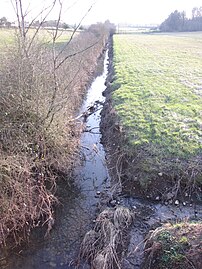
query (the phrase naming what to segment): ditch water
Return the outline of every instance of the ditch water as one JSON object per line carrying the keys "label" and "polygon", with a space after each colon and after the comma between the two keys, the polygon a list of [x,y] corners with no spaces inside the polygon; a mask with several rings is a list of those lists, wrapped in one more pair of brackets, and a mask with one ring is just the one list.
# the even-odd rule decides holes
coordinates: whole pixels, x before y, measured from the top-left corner
{"label": "ditch water", "polygon": [[[81,155],[82,163],[75,168],[74,175],[75,181],[74,186],[60,186],[61,200],[61,205],[56,211],[56,221],[54,226],[48,237],[44,238],[44,234],[40,230],[33,233],[27,248],[20,251],[14,251],[9,259],[3,268],[12,269],[49,269],[53,268],[60,269],[67,269],[80,268],[87,269],[90,267],[82,261],[78,261],[78,256],[81,242],[86,232],[93,227],[93,221],[98,213],[98,205],[100,201],[100,194],[106,193],[110,195],[112,188],[105,160],[105,151],[100,141],[101,139],[100,126],[102,104],[105,100],[102,94],[106,87],[105,82],[107,78],[109,57],[107,50],[104,62],[104,70],[101,76],[96,77],[88,91],[86,99],[83,104],[79,114],[81,114],[93,106],[97,109],[86,118],[86,127],[81,138]],[[129,236],[130,240],[128,250],[123,261],[123,269],[140,268],[140,264],[143,256],[143,242],[145,234],[152,227],[158,227],[162,222],[169,221],[179,221],[182,219],[202,219],[202,206],[196,205],[187,205],[179,204],[178,206],[162,204],[158,202],[154,203],[150,201],[127,197],[120,193],[116,197],[115,203],[128,207],[134,214],[134,220],[130,230]],[[105,206],[115,206],[115,204],[107,204]]]}

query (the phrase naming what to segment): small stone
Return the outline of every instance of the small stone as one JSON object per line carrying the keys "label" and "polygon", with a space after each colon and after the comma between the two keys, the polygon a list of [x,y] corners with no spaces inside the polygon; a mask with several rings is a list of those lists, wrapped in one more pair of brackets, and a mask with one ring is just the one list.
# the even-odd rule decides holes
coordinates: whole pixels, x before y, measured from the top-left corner
{"label": "small stone", "polygon": [[115,206],[117,202],[116,200],[111,200],[110,202],[111,206]]}
{"label": "small stone", "polygon": [[168,202],[166,200],[164,204],[167,206],[168,204]]}
{"label": "small stone", "polygon": [[181,203],[184,205],[182,206],[186,206],[186,202]]}
{"label": "small stone", "polygon": [[0,266],[5,267],[3,266],[7,267],[9,267],[5,265],[7,265],[7,261],[5,260],[3,260],[0,262]]}
{"label": "small stone", "polygon": [[56,267],[58,265],[56,263],[52,262],[49,263],[50,267]]}
{"label": "small stone", "polygon": [[192,207],[192,204],[190,202],[190,207]]}
{"label": "small stone", "polygon": [[188,193],[185,193],[185,197],[188,197]]}
{"label": "small stone", "polygon": [[158,196],[154,199],[157,201],[161,200],[160,199],[160,197]]}
{"label": "small stone", "polygon": [[161,177],[163,176],[163,173],[161,172],[157,174]]}
{"label": "small stone", "polygon": [[169,204],[172,204],[173,202],[172,198],[170,201],[169,199]]}
{"label": "small stone", "polygon": [[150,196],[149,195],[146,196],[149,200]]}
{"label": "small stone", "polygon": [[168,200],[172,199],[174,195],[172,195],[174,194],[170,192],[168,193],[167,193],[166,197]]}
{"label": "small stone", "polygon": [[99,191],[97,191],[96,194],[99,195],[102,193]]}
{"label": "small stone", "polygon": [[138,209],[137,208],[135,205],[131,207],[134,209]]}
{"label": "small stone", "polygon": [[174,204],[177,206],[180,204],[179,200],[175,200]]}

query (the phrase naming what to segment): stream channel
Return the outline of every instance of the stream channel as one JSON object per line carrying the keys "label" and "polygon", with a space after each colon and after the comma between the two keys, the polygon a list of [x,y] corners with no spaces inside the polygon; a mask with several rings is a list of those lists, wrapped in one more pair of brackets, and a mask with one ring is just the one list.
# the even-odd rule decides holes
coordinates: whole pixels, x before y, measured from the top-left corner
{"label": "stream channel", "polygon": [[[74,175],[75,181],[71,187],[70,185],[60,187],[61,199],[60,198],[61,205],[56,211],[56,219],[54,227],[48,236],[44,239],[44,234],[40,231],[34,231],[31,237],[29,245],[25,249],[13,252],[4,268],[11,269],[49,269],[54,268],[59,269],[82,268],[86,269],[90,267],[82,261],[78,261],[78,256],[81,242],[86,232],[93,227],[93,221],[99,212],[100,196],[104,193],[112,197],[113,190],[106,165],[104,148],[101,143],[101,134],[99,126],[101,118],[100,114],[105,98],[102,93],[106,89],[105,82],[107,78],[109,58],[107,49],[104,61],[104,70],[101,76],[96,77],[88,91],[87,96],[80,110],[80,114],[88,110],[89,107],[97,105],[95,111],[86,118],[86,128],[81,137],[81,154],[82,163],[75,168]],[[128,207],[134,214],[134,219],[129,233],[129,245],[123,261],[123,269],[140,268],[143,254],[143,242],[145,234],[149,229],[158,227],[162,222],[169,221],[179,221],[182,219],[202,219],[202,206],[191,204],[184,206],[181,202],[178,206],[166,204],[161,204],[159,201],[153,202],[142,199],[127,196],[122,193],[120,193],[111,198],[113,203],[107,203],[106,206],[115,206],[118,204]]]}

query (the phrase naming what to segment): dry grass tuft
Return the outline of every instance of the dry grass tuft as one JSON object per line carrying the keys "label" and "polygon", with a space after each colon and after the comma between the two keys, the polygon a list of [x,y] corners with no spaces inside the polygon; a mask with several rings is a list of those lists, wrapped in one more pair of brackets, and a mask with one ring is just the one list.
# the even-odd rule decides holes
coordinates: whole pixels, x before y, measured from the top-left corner
{"label": "dry grass tuft", "polygon": [[129,209],[124,207],[119,207],[115,210],[114,215],[114,224],[116,228],[120,228],[121,227],[123,229],[127,228],[131,225],[132,221],[132,217],[131,213]]}
{"label": "dry grass tuft", "polygon": [[85,258],[91,265],[92,269],[97,269],[101,268],[104,269],[108,269],[121,268],[121,253],[125,247],[124,239],[125,233],[131,224],[132,222],[132,215],[129,209],[120,206],[115,209],[116,210],[107,208],[102,212],[98,215],[94,229],[90,231],[90,235],[94,235],[92,241],[92,236],[89,237],[89,231],[86,235],[83,240],[81,247],[80,258]]}
{"label": "dry grass tuft", "polygon": [[88,260],[92,260],[95,255],[97,251],[96,247],[99,239],[99,235],[96,231],[92,230],[90,230],[90,231],[86,233],[84,238],[82,242],[81,249],[82,249],[81,256],[82,258],[86,257],[87,259]]}

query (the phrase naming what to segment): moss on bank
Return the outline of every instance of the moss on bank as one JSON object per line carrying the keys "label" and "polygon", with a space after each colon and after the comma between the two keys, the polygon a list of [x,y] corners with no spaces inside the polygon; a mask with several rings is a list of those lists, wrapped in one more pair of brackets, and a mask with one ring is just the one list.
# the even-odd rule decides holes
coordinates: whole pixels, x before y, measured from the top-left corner
{"label": "moss on bank", "polygon": [[159,228],[153,231],[151,231],[146,240],[145,249],[145,256],[142,269],[183,269],[185,268],[190,269],[194,268],[197,269],[201,268],[202,254],[202,223],[196,223],[180,222],[182,223],[170,224],[166,224]]}

